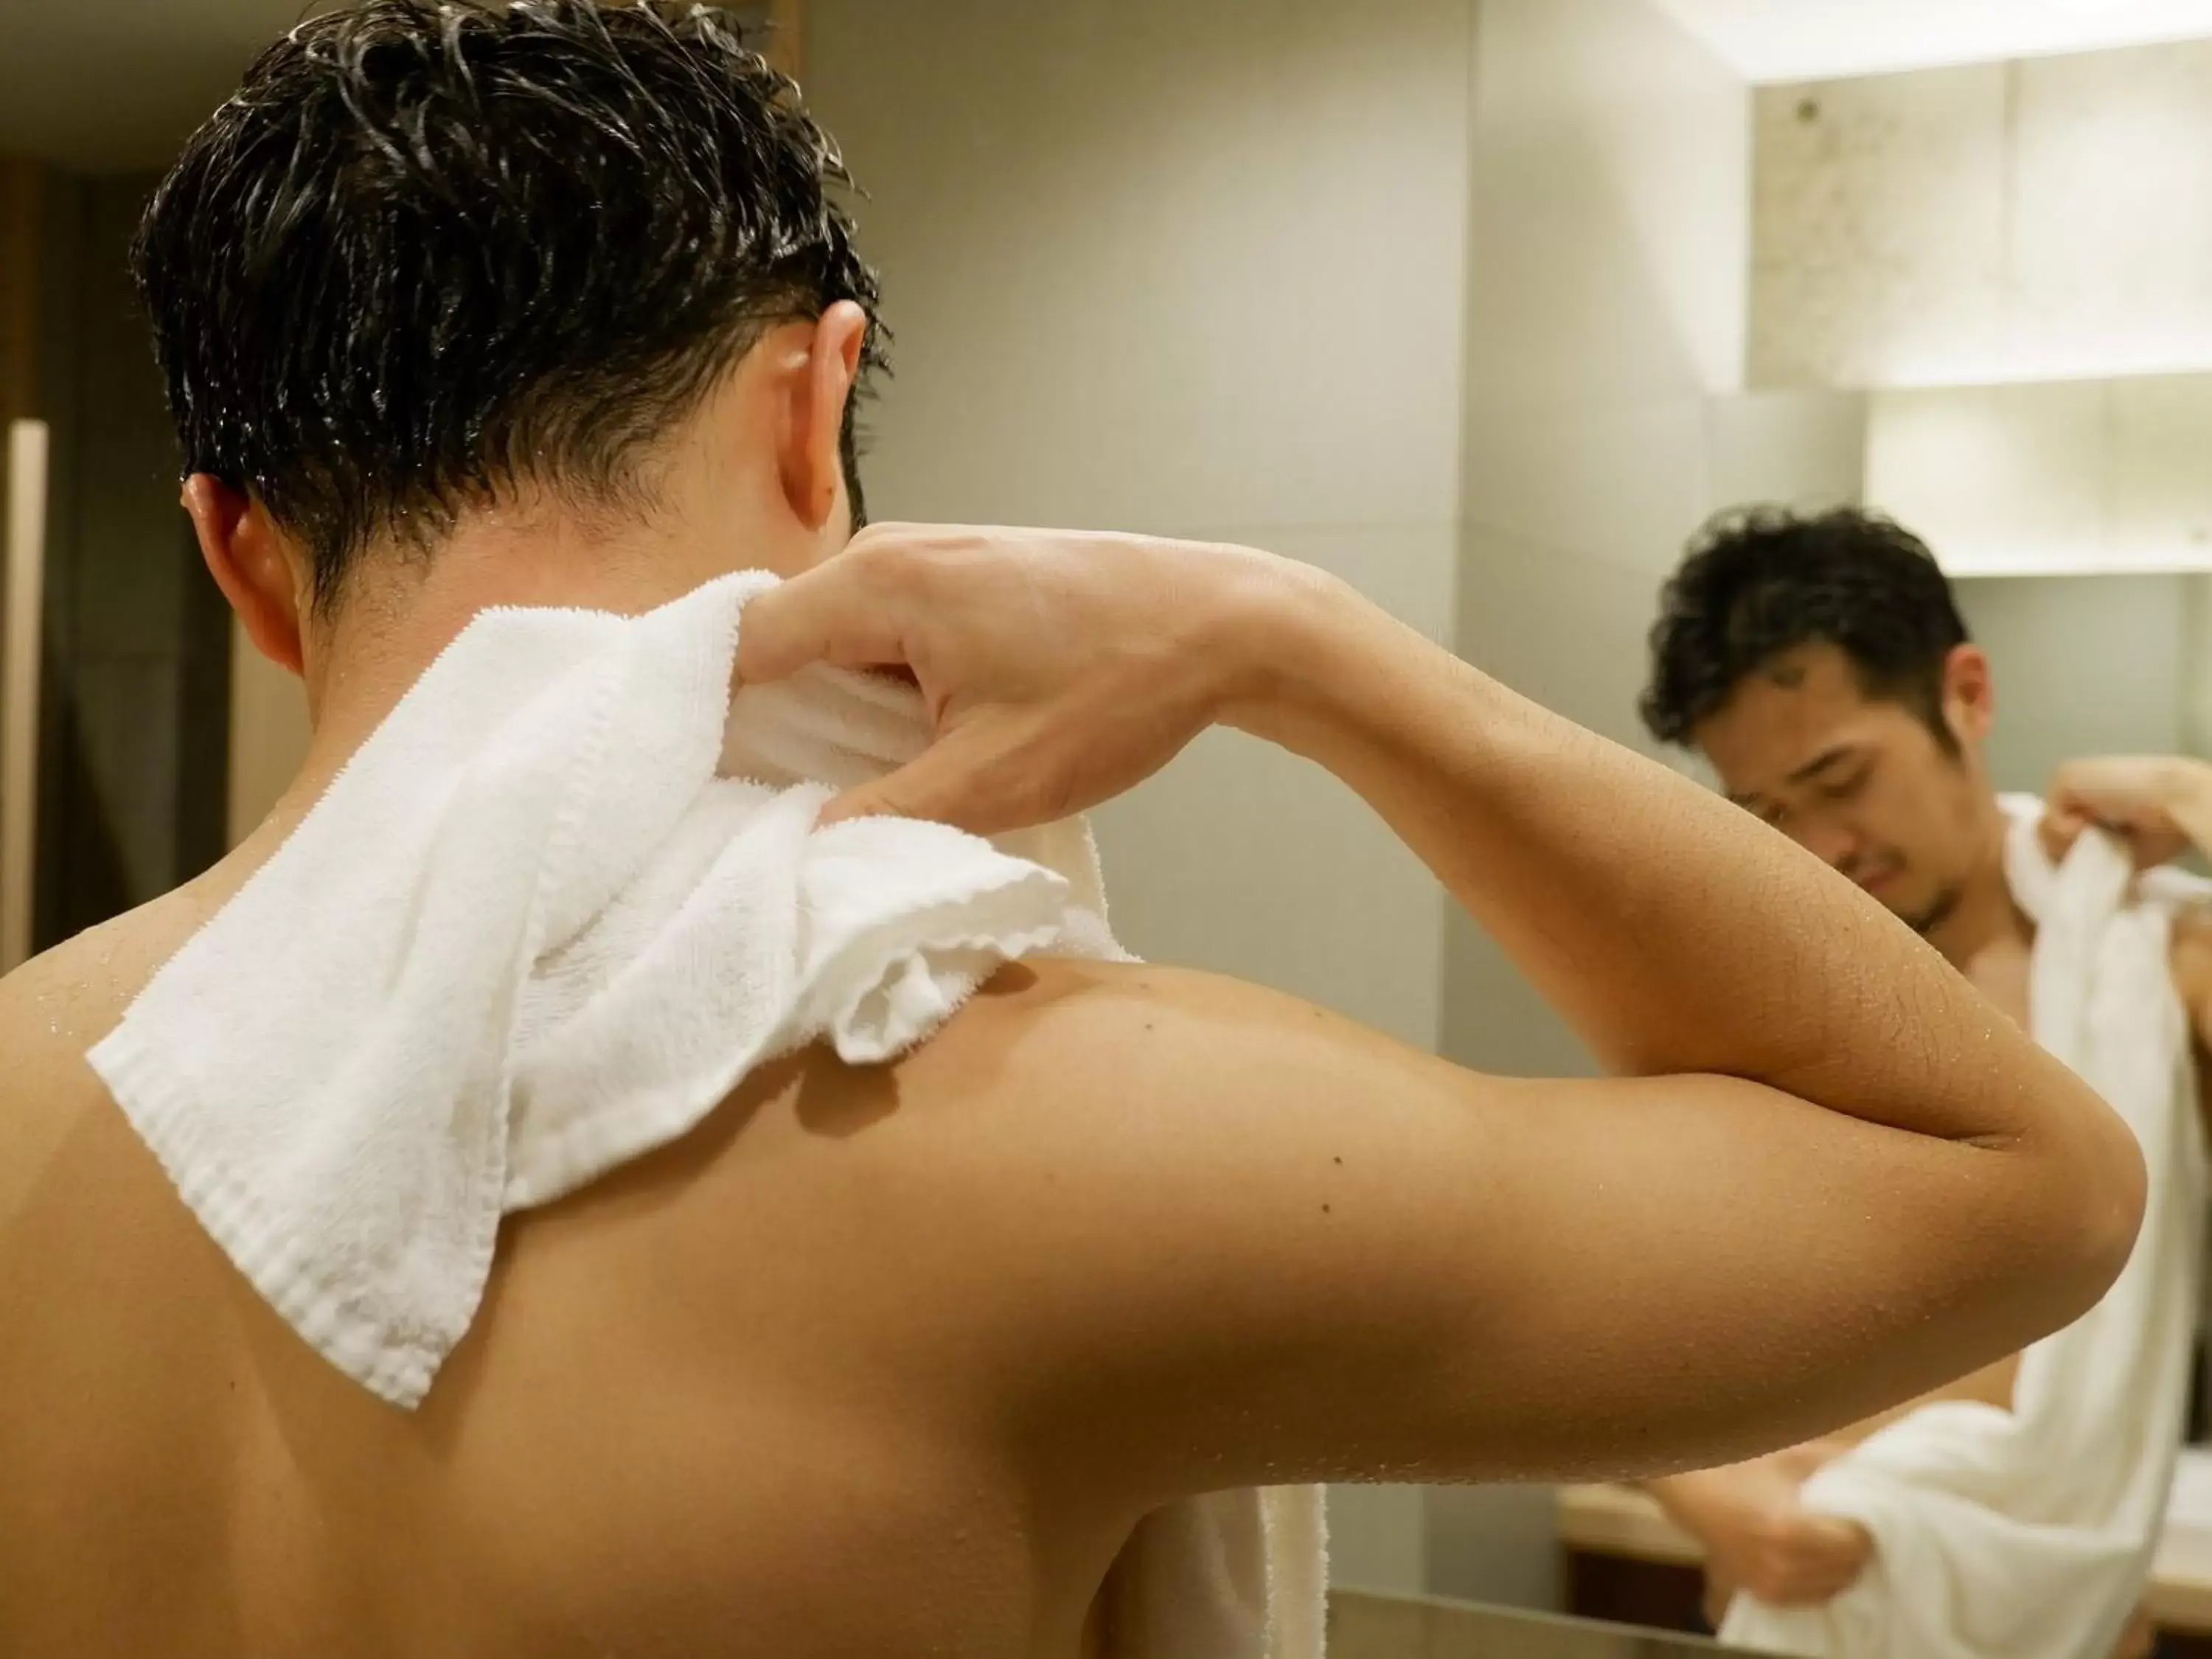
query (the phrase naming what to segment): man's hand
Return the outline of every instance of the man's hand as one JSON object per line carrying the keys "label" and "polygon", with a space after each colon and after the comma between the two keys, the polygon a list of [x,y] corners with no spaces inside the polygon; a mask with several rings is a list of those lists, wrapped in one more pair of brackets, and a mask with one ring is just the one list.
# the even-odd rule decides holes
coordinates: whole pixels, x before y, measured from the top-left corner
{"label": "man's hand", "polygon": [[1236,548],[1097,533],[887,524],[868,527],[823,564],[751,600],[739,625],[738,680],[747,684],[781,679],[815,662],[851,668],[905,666],[920,684],[935,727],[935,743],[913,763],[831,804],[824,822],[875,813],[934,819],[986,835],[1052,821],[1088,809],[1136,785],[1168,762],[1272,666],[1246,646],[1249,617],[1325,587],[1327,580],[1272,556]]}
{"label": "man's hand", "polygon": [[[2054,859],[2063,857],[2084,829],[2094,823],[2124,840],[2138,870],[2153,868],[2191,848],[2212,854],[2212,763],[2179,756],[2079,759],[2060,766],[2048,790],[2041,836],[2045,849]],[[2173,918],[2171,958],[2173,981],[2200,1048],[2212,1052],[2212,907],[2192,903]],[[2212,1093],[2202,1101],[2208,1129],[2212,1129]]]}
{"label": "man's hand", "polygon": [[2045,850],[2055,859],[2063,857],[2086,828],[2098,827],[2125,842],[2140,869],[2166,863],[2194,846],[2203,848],[2212,831],[2212,765],[2179,757],[2124,757],[2075,760],[2060,766],[2048,789],[2041,834]]}
{"label": "man's hand", "polygon": [[1735,1593],[1744,1593],[1771,1607],[1788,1608],[1822,1606],[1855,1583],[1875,1553],[1870,1534],[1856,1522],[1816,1515],[1803,1508],[1801,1486],[1821,1459],[1813,1449],[1801,1448],[1749,1462],[1651,1482],[1650,1488],[1674,1519],[1697,1537],[1706,1551],[1706,1571],[1717,1611]]}

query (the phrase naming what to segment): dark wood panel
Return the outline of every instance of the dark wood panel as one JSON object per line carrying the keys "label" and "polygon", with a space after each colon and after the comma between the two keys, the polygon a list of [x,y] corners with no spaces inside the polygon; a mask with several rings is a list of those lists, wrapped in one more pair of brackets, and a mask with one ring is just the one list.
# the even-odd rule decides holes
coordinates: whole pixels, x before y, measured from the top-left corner
{"label": "dark wood panel", "polygon": [[0,156],[0,432],[12,421],[39,413],[40,262],[46,169],[33,161]]}
{"label": "dark wood panel", "polygon": [[1568,1612],[1574,1615],[1690,1633],[1711,1633],[1703,1614],[1703,1574],[1696,1568],[1644,1561],[1571,1549],[1566,1553],[1565,1578]]}
{"label": "dark wood panel", "polygon": [[147,327],[128,278],[127,248],[155,175],[88,179],[49,171],[41,187],[36,270],[37,414],[52,427],[43,686],[36,944],[43,949],[171,889],[219,857],[225,843],[230,633],[226,606],[202,568],[178,501],[178,457]]}

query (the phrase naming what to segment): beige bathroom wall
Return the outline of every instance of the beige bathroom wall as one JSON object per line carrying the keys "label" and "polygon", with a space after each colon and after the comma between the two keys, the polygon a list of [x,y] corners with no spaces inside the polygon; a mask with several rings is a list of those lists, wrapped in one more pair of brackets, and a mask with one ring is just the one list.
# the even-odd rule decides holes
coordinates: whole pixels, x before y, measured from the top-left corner
{"label": "beige bathroom wall", "polygon": [[2202,752],[2191,705],[2203,618],[2201,603],[2206,576],[2154,574],[1969,578],[1954,584],[1961,613],[1973,638],[1990,654],[1996,720],[1984,754],[1998,788],[2040,791],[2060,762],[2085,754]]}
{"label": "beige bathroom wall", "polygon": [[[1460,653],[1523,693],[1607,735],[1635,743],[1644,641],[1661,574],[1711,508],[1748,495],[1820,501],[1853,494],[1860,465],[1860,418],[1848,398],[1747,396],[1741,391],[1749,250],[1750,94],[1716,58],[1641,0],[1486,0],[1480,11],[1473,117],[1458,633]],[[1429,1506],[1430,1588],[1443,1594],[1538,1607],[1556,1604],[1557,1547],[1547,1489],[1467,1488],[1434,1491]],[[1480,1069],[1518,1073],[1587,1073],[1584,1050],[1479,929],[1455,913],[1448,921],[1443,1051]]]}
{"label": "beige bathroom wall", "polygon": [[1954,576],[2200,569],[2212,558],[2212,477],[2203,461],[2212,445],[2212,374],[2200,373],[2098,380],[1884,389],[1868,394],[1866,499],[1922,534]]}
{"label": "beige bathroom wall", "polygon": [[[1819,450],[1847,489],[1852,481],[1850,421],[1828,418],[1817,401],[1756,407],[1741,395],[1749,228],[1749,90],[1705,48],[1640,0],[1485,0],[1474,104],[1459,628],[1461,653],[1528,695],[1609,736],[1635,742],[1644,637],[1661,577],[1724,487],[1734,494],[1819,494],[1806,452]],[[1584,1069],[1580,1048],[1473,927],[1454,921],[1446,985],[1445,1051],[1470,1063],[1512,1073]],[[1796,416],[1797,435],[1769,453],[1759,434],[1780,411]]]}
{"label": "beige bathroom wall", "polygon": [[2181,751],[2212,758],[2212,574],[2194,573],[2182,579],[2180,598],[2183,612],[2183,630],[2179,680],[2181,711],[2177,722],[2179,743]]}
{"label": "beige bathroom wall", "polygon": [[2202,210],[2212,185],[2212,41],[2193,41],[1759,90],[1757,103],[1757,204],[1751,366],[1759,385],[1888,386],[2084,378],[2212,367],[2212,218]]}
{"label": "beige bathroom wall", "polygon": [[[1116,526],[1255,544],[1334,569],[1432,638],[1454,633],[1472,0],[948,0],[922,7],[873,0],[813,0],[807,21],[808,91],[873,198],[860,210],[864,245],[881,266],[898,368],[878,413],[870,503],[878,517]],[[1439,1020],[1444,902],[1427,874],[1346,791],[1281,753],[1218,733],[1099,822],[1118,929],[1136,951],[1279,985],[1432,1048]],[[1376,1488],[1340,1492],[1334,1522],[1339,1582],[1418,1589],[1425,1574],[1425,1505],[1418,1490]]]}
{"label": "beige bathroom wall", "polygon": [[1972,366],[2004,361],[2011,337],[2006,293],[2012,70],[2006,64],[1986,64],[1857,79],[1816,86],[1762,88],[1757,95],[1754,243],[1750,362],[1752,379],[1759,385],[1882,385],[1979,379]]}

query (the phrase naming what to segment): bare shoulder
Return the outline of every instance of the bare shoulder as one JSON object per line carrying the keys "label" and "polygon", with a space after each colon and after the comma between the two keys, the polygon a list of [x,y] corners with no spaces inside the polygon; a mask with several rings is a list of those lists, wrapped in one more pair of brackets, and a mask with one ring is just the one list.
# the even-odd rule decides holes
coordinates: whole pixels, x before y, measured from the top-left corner
{"label": "bare shoulder", "polygon": [[115,1024],[161,964],[211,915],[225,883],[221,871],[75,937],[0,979],[0,1053],[8,1058],[0,1073],[0,1216],[17,1196],[9,1182],[28,1181],[52,1147],[90,1110],[103,1107],[108,1098],[84,1056]]}
{"label": "bare shoulder", "polygon": [[938,1038],[906,1063],[918,1075],[981,1060],[991,1065],[1042,1063],[1059,1070],[1077,1069],[1103,1043],[1117,1070],[1171,1055],[1179,1066],[1191,1059],[1180,1040],[1213,1032],[1233,1036],[1310,1030],[1334,1043],[1347,1041],[1403,1051],[1395,1042],[1323,1008],[1257,984],[1194,969],[1159,965],[1043,958],[1011,966],[988,985]]}
{"label": "bare shoulder", "polygon": [[[9,1054],[54,1051],[81,1054],[113,1025],[154,973],[213,913],[209,885],[186,885],[50,949],[0,981],[0,1028]],[[0,1089],[10,1080],[0,1075]]]}
{"label": "bare shoulder", "polygon": [[1119,1351],[1126,1359],[1183,1328],[1218,1328],[1219,1297],[1243,1283],[1247,1305],[1265,1304],[1284,1273],[1347,1315],[1379,1294],[1351,1265],[1372,1253],[1357,1243],[1367,1230],[1449,1198],[1439,1183],[1411,1182],[1397,1151],[1471,1132],[1456,1107],[1467,1074],[1293,998],[1212,975],[1165,968],[1045,960],[1006,968],[926,1044],[889,1067],[849,1067],[819,1047],[759,1072],[701,1128],[518,1231],[526,1249],[555,1243],[564,1217],[641,1219],[640,1249],[716,1299],[754,1294],[764,1240],[804,1254],[811,1303],[834,1307],[908,1382],[952,1365],[944,1392],[971,1400],[1010,1379],[1036,1379],[1036,1361],[1057,1352],[1062,1376]]}
{"label": "bare shoulder", "polygon": [[1116,1158],[1150,1161],[1149,1182],[1161,1194],[1237,1170],[1258,1181],[1279,1156],[1301,1167],[1318,1150],[1305,1139],[1316,1125],[1362,1113],[1373,1127],[1404,1114],[1431,1116],[1448,1097],[1455,1106],[1486,1081],[1315,1005],[1254,984],[1190,969],[1045,959],[1006,969],[939,1034],[895,1068],[907,1131],[927,1140],[931,1159],[980,1158],[977,1176],[996,1181],[1010,1159],[1088,1158],[1102,1182]]}

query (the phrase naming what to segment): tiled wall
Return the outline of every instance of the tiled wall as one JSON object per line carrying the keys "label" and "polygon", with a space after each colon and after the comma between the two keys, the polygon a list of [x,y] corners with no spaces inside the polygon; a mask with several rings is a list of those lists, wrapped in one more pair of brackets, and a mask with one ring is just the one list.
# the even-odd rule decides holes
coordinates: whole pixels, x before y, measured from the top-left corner
{"label": "tiled wall", "polygon": [[[1253,543],[1333,568],[1434,638],[1452,634],[1470,19],[1468,0],[1273,0],[1199,7],[1170,0],[963,0],[921,9],[818,0],[807,16],[808,90],[872,197],[860,212],[864,244],[882,266],[898,370],[878,412],[870,504],[878,516],[1109,526]],[[1343,789],[1275,750],[1218,736],[1100,821],[1120,927],[1140,951],[1262,979],[1340,1008],[1426,1048],[1436,1042],[1442,905],[1425,872]]]}
{"label": "tiled wall", "polygon": [[[1636,743],[1644,644],[1661,574],[1723,490],[1821,495],[1856,485],[1852,411],[1778,398],[1756,410],[1735,396],[1741,386],[1748,239],[1749,93],[1716,58],[1641,0],[1484,0],[1478,32],[1465,332],[1467,402],[1462,434],[1459,651],[1525,695],[1613,737]],[[1547,1488],[1438,1488],[1429,1502],[1429,1587],[1445,1594],[1525,1606],[1556,1606],[1557,1553]],[[1456,910],[1448,917],[1442,1048],[1450,1057],[1492,1073],[1583,1073],[1591,1065],[1579,1042],[1481,932]],[[1823,481],[1806,455],[1841,457],[1841,479]]]}
{"label": "tiled wall", "polygon": [[[1472,0],[1261,0],[1196,6],[1182,0],[949,0],[926,7],[814,0],[806,20],[808,91],[872,197],[860,214],[865,245],[882,267],[898,371],[878,413],[870,505],[878,516],[1115,526],[1254,544],[1333,569],[1434,639],[1453,635]],[[1099,815],[1118,931],[1139,952],[1271,983],[1349,1013],[1426,1049],[1437,1042],[1443,903],[1431,877],[1349,792],[1285,753],[1227,734],[1210,734],[1147,787]],[[1341,1493],[1334,1520],[1336,1569],[1352,1581],[1415,1589],[1425,1573],[1423,1498],[1417,1491],[1368,1488]]]}
{"label": "tiled wall", "polygon": [[[1874,387],[1869,493],[1929,536],[1954,567],[2083,568],[2105,557],[2140,569],[2202,556],[2205,381],[2212,356],[2212,41],[2196,41],[1759,90],[1757,99],[1750,378],[1766,387]],[[2140,574],[1966,580],[1959,591],[1971,625],[1996,660],[2000,707],[1990,763],[2006,787],[2038,787],[2065,755],[2100,750],[2201,749],[2212,737],[2208,578]]]}
{"label": "tiled wall", "polygon": [[2092,377],[2212,366],[2212,41],[2197,41],[1760,90],[1758,99],[1752,378],[1762,386],[1896,386]]}
{"label": "tiled wall", "polygon": [[1991,657],[1997,719],[1984,753],[1999,788],[2040,791],[2059,762],[2084,754],[2169,753],[2194,750],[2202,738],[2191,720],[2191,659],[2202,654],[2203,576],[2136,574],[2062,578],[1971,579],[1956,584],[1959,604],[1970,631]]}

